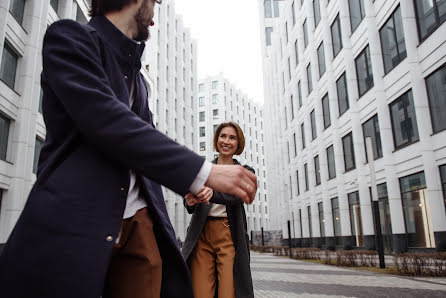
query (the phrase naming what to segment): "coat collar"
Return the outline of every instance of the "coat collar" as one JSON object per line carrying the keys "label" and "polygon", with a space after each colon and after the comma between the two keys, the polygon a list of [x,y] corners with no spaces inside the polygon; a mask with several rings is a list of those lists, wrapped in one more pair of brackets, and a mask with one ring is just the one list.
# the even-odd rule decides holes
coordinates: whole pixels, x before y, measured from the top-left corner
{"label": "coat collar", "polygon": [[[233,159],[233,163],[237,165],[241,165],[240,164],[236,159]],[[217,164],[218,160],[218,158],[215,158],[212,162],[213,164]]]}
{"label": "coat collar", "polygon": [[120,58],[128,60],[132,64],[133,68],[139,70],[141,67],[141,58],[145,48],[145,42],[138,42],[129,38],[125,35],[104,16],[95,16],[90,20],[89,25],[96,29],[100,34],[103,38],[106,43],[110,45]]}

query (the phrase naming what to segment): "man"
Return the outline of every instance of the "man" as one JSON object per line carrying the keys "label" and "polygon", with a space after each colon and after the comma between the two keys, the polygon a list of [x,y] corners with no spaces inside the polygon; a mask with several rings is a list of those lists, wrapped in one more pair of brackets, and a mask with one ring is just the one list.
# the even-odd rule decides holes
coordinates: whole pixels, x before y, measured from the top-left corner
{"label": "man", "polygon": [[64,298],[117,297],[121,298],[158,297],[193,297],[188,269],[181,255],[165,206],[160,183],[183,196],[190,192],[197,193],[205,185],[218,191],[236,195],[246,203],[252,203],[257,187],[255,175],[241,167],[212,165],[186,148],[174,142],[153,127],[152,115],[148,107],[145,85],[139,72],[141,65],[140,61],[154,13],[154,5],[162,0],[92,0],[92,17],[89,25],[82,25],[70,20],[59,21],[48,28],[43,45],[43,70],[41,79],[43,91],[43,113],[47,129],[46,141],[40,156],[38,175],[25,207],[0,257],[0,293],[3,298]]}

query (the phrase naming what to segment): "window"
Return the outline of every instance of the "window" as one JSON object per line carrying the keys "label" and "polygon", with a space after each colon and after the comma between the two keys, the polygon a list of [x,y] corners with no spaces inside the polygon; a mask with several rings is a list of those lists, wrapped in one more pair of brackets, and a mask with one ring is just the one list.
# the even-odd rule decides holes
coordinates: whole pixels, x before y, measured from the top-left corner
{"label": "window", "polygon": [[418,0],[414,1],[415,7],[418,30],[419,37],[421,41],[423,40],[440,26],[440,24],[444,22],[446,18],[446,2],[443,0]]}
{"label": "window", "polygon": [[397,150],[404,146],[412,143],[418,141],[419,138],[416,118],[414,105],[413,102],[412,91],[410,90],[404,94],[397,99],[389,105],[390,109],[391,118],[393,135],[395,150]]}
{"label": "window", "polygon": [[325,44],[321,43],[317,50],[318,59],[319,71],[319,77],[322,77],[326,70],[325,59],[324,49],[324,45]]}
{"label": "window", "polygon": [[376,113],[373,117],[368,120],[362,125],[364,138],[365,151],[366,155],[366,161],[368,161],[367,156],[366,137],[371,137],[372,140],[373,154],[375,160],[382,157],[383,156],[381,143],[379,125],[378,120],[378,116]]}
{"label": "window", "polygon": [[320,166],[319,157],[318,155],[314,157],[315,176],[316,185],[320,185],[321,183]]}
{"label": "window", "polygon": [[445,208],[446,210],[446,164],[441,166],[440,167],[440,171],[441,181],[443,193],[443,199]]}
{"label": "window", "polygon": [[304,48],[306,49],[307,46],[309,41],[308,40],[308,35],[307,20],[305,20],[303,24],[304,41]]}
{"label": "window", "polygon": [[309,189],[308,173],[308,169],[307,164],[304,164],[304,168],[305,182],[305,191],[308,191]]}
{"label": "window", "polygon": [[7,85],[12,89],[14,89],[15,85],[16,73],[17,68],[18,56],[8,44],[5,39],[2,57],[0,68],[0,79]]}
{"label": "window", "polygon": [[302,105],[302,92],[301,83],[299,80],[298,85],[298,94],[299,100],[298,98],[299,102],[299,109]]}
{"label": "window", "polygon": [[309,232],[309,236],[311,239],[313,235],[312,232],[312,221],[311,210],[311,206],[307,206],[308,222]]}
{"label": "window", "polygon": [[290,96],[290,100],[291,116],[291,120],[295,119],[294,118],[294,110],[293,99],[293,95]]}
{"label": "window", "polygon": [[272,17],[271,0],[265,0],[264,3],[264,10],[265,18],[272,18]]}
{"label": "window", "polygon": [[204,137],[205,135],[205,127],[200,127],[200,137]]}
{"label": "window", "polygon": [[218,94],[213,94],[212,97],[212,103],[214,104],[218,104]]}
{"label": "window", "polygon": [[[301,194],[300,193],[299,178],[299,173],[297,169],[296,172],[296,179],[297,191],[297,195]],[[445,181],[446,179],[446,166],[445,168]],[[445,182],[446,184],[446,181]]]}
{"label": "window", "polygon": [[328,92],[322,99],[323,118],[324,125],[324,129],[328,128],[331,124],[330,112],[329,103]]}
{"label": "window", "polygon": [[24,12],[25,4],[26,0],[11,0],[9,8],[9,10],[11,14],[15,19],[18,23],[22,25],[23,21]]}
{"label": "window", "polygon": [[56,13],[58,12],[58,10],[59,0],[50,0],[50,4]]}
{"label": "window", "polygon": [[430,211],[430,207],[426,185],[424,172],[419,173],[404,177],[399,179],[401,192],[403,209],[408,247],[416,247],[431,248],[435,247],[434,234],[432,230],[432,224]]}
{"label": "window", "polygon": [[288,75],[288,80],[291,80],[291,67],[290,56],[288,59],[288,71],[289,77]]}
{"label": "window", "polygon": [[199,120],[200,122],[204,122],[205,120],[205,111],[201,111],[200,113],[199,111]]}
{"label": "window", "polygon": [[405,59],[407,55],[406,50],[405,41],[402,22],[401,11],[399,6],[393,13],[380,30],[380,36],[383,58],[384,68],[386,74],[399,64],[401,61]]}
{"label": "window", "polygon": [[441,131],[446,129],[446,117],[443,115],[446,115],[446,64],[443,64],[440,68],[426,78],[426,87],[428,95],[431,118],[433,130],[434,133]]}
{"label": "window", "polygon": [[218,125],[214,124],[216,125],[213,125],[213,131],[215,134],[216,128],[217,130]]}
{"label": "window", "polygon": [[314,18],[315,24],[315,28],[317,27],[321,19],[320,5],[320,1],[318,0],[314,0],[313,3]]}
{"label": "window", "polygon": [[312,79],[311,68],[311,64],[312,63],[308,64],[306,71],[307,71],[308,88],[308,94],[310,94],[312,92],[313,88]]}
{"label": "window", "polygon": [[341,225],[340,218],[340,214],[338,198],[337,197],[331,199],[332,213],[333,224],[335,240],[336,245],[338,246],[342,245]]}
{"label": "window", "polygon": [[206,149],[206,143],[204,142],[200,142],[200,151],[205,151]]}
{"label": "window", "polygon": [[305,132],[304,123],[302,123],[301,126],[301,132],[302,144],[302,148],[303,150],[306,146],[305,137]]}
{"label": "window", "polygon": [[40,89],[39,101],[38,112],[41,113],[43,112],[42,106],[43,94],[43,90],[41,87]]}
{"label": "window", "polygon": [[212,90],[214,90],[218,89],[218,81],[212,81]]}
{"label": "window", "polygon": [[342,140],[344,155],[344,160],[345,172],[355,169],[355,160],[353,142],[352,134],[350,131],[350,133],[343,137]]}
{"label": "window", "polygon": [[[322,241],[325,242],[325,222],[324,217],[323,204],[324,203],[320,202],[318,204],[319,225],[320,229],[320,236],[322,239]],[[326,243],[322,243],[324,244]]]}
{"label": "window", "polygon": [[293,0],[292,7],[292,14],[293,26],[293,28],[296,22],[295,11],[295,5]]}
{"label": "window", "polygon": [[296,68],[299,63],[299,59],[298,48],[298,42],[296,39],[294,46],[295,54],[296,66]]}
{"label": "window", "polygon": [[365,16],[364,4],[364,0],[349,0],[349,7],[350,15],[351,29],[352,33],[354,32],[361,22]]}
{"label": "window", "polygon": [[329,179],[335,178],[336,176],[335,160],[334,153],[334,149],[333,145],[330,145],[326,150],[328,166],[328,175]]}
{"label": "window", "polygon": [[368,45],[358,56],[355,60],[356,69],[358,84],[359,98],[363,95],[370,89],[374,86],[374,83],[371,62],[369,49]]}
{"label": "window", "polygon": [[345,113],[349,108],[348,90],[347,88],[346,73],[344,72],[336,82],[337,92],[338,101],[339,117]]}
{"label": "window", "polygon": [[37,173],[39,159],[41,150],[45,142],[38,137],[37,136],[35,142],[34,155],[33,168],[33,172],[34,174]]}
{"label": "window", "polygon": [[205,103],[204,97],[199,97],[199,106],[202,107],[206,104]]}
{"label": "window", "polygon": [[286,44],[288,44],[289,39],[289,35],[287,22],[285,22],[285,27],[286,35],[285,33],[286,40]]}
{"label": "window", "polygon": [[280,17],[279,11],[280,13],[279,6],[279,1],[281,0],[273,0],[274,12],[274,17]]}
{"label": "window", "polygon": [[316,139],[317,137],[317,131],[315,115],[315,111],[313,109],[310,113],[311,128],[312,134],[312,140]]}
{"label": "window", "polygon": [[297,155],[297,151],[296,140],[296,135],[294,132],[293,137],[294,151],[294,157],[298,156]]}
{"label": "window", "polygon": [[10,123],[10,119],[9,119],[2,115],[4,114],[0,114],[0,159],[2,160],[6,160],[8,144],[9,134]]}
{"label": "window", "polygon": [[219,110],[218,109],[214,109],[213,112],[213,119],[218,119],[219,115]]}
{"label": "window", "polygon": [[199,84],[199,92],[204,92],[204,84]]}
{"label": "window", "polygon": [[267,46],[271,45],[271,37],[273,30],[273,28],[271,27],[266,27],[265,31],[266,37],[266,44]]}
{"label": "window", "polygon": [[331,26],[331,34],[333,46],[333,57],[336,57],[343,47],[342,41],[342,37],[340,23],[339,14],[338,14],[335,19]]}
{"label": "window", "polygon": [[364,247],[364,242],[362,226],[361,207],[360,209],[359,193],[358,191],[348,194],[349,209],[350,215],[350,222],[353,240],[356,247]]}

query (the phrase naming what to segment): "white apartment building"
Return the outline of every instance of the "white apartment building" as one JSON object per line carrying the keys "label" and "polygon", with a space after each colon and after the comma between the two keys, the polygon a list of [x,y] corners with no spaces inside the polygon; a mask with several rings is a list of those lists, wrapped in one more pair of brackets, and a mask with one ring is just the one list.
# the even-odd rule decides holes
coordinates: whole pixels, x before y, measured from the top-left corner
{"label": "white apartment building", "polygon": [[270,196],[277,199],[271,201],[270,228],[283,228],[284,238],[291,238],[295,246],[312,246],[332,249],[375,248],[370,183],[370,171],[366,156],[365,137],[372,137],[381,226],[386,251],[403,252],[409,250],[444,251],[446,247],[446,68],[446,2],[437,0],[285,0],[281,1],[259,0],[265,88],[266,153]]}
{"label": "white apartment building", "polygon": [[[87,23],[89,7],[92,1],[82,0],[2,0],[0,4],[0,184],[0,245],[6,241],[22,210],[35,179],[38,157],[45,138],[46,131],[41,112],[40,74],[42,69],[41,48],[46,28],[55,21],[62,18],[71,18],[83,23]],[[196,151],[197,145],[195,127],[197,75],[196,66],[196,42],[191,39],[189,31],[183,28],[181,17],[175,14],[173,1],[163,1],[156,14],[155,26],[151,28],[151,38],[147,44],[141,72],[146,80],[149,92],[149,105],[154,115],[156,126],[170,137]],[[183,241],[188,221],[181,198],[169,191],[165,190],[165,197],[171,219],[177,233]]]}
{"label": "white apartment building", "polygon": [[260,231],[262,227],[266,230],[269,229],[269,197],[267,193],[266,171],[264,154],[263,111],[262,106],[254,102],[239,90],[220,74],[217,76],[210,76],[200,80],[198,86],[198,106],[197,113],[198,123],[197,127],[199,148],[199,154],[211,161],[219,155],[213,148],[213,141],[214,131],[220,123],[231,121],[235,122],[242,128],[245,138],[245,148],[243,153],[239,156],[234,157],[243,165],[249,165],[255,170],[258,182],[258,188],[255,200],[252,205],[245,205],[249,234],[253,231]]}
{"label": "white apartment building", "polygon": [[[184,28],[182,17],[175,13],[175,1],[163,1],[162,5],[157,5],[154,18],[155,25],[151,31],[151,37],[147,43],[146,52],[146,60],[148,64],[149,78],[154,78],[155,88],[149,102],[151,109],[155,116],[154,121],[158,129],[176,141],[194,151],[198,153],[197,130],[197,102],[196,98],[197,90],[197,41],[191,38],[190,29]],[[190,217],[183,205],[183,199],[178,195],[163,187],[165,200],[169,215],[178,237],[184,242]]]}

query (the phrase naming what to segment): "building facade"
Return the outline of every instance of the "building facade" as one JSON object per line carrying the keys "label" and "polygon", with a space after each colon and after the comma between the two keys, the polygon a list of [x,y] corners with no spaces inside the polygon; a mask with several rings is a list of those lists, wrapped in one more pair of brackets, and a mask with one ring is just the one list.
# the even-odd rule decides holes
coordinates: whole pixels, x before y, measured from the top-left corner
{"label": "building facade", "polygon": [[444,1],[324,0],[291,0],[277,1],[259,0],[265,88],[265,107],[267,168],[271,178],[269,192],[277,201],[271,201],[271,226],[283,229],[285,237],[293,239],[294,245],[322,247],[330,249],[375,248],[370,175],[370,169],[366,155],[365,138],[371,136],[376,178],[382,232],[386,251],[400,252],[417,249],[442,251],[446,249],[446,63],[446,13]]}
{"label": "building facade", "polygon": [[[0,53],[0,245],[6,241],[24,207],[27,197],[36,178],[37,164],[41,147],[45,139],[46,131],[42,116],[41,101],[40,74],[42,69],[41,55],[42,43],[46,28],[56,20],[64,18],[73,19],[86,24],[88,17],[88,11],[91,1],[82,0],[3,0],[0,3],[0,38],[1,42]],[[163,1],[162,5],[156,8],[155,26],[151,28],[151,36],[143,56],[143,66],[141,72],[146,81],[149,92],[149,105],[153,113],[157,128],[175,140],[197,152],[196,117],[196,91],[197,87],[196,42],[191,38],[188,30],[183,27],[181,17],[176,15],[173,1]],[[180,238],[184,239],[188,219],[180,197],[164,188],[165,198],[171,220]]]}
{"label": "building facade", "polygon": [[[191,36],[190,30],[183,26],[182,16],[175,14],[175,1],[163,1],[162,5],[157,5],[154,19],[155,25],[151,31],[151,37],[147,43],[145,60],[148,66],[148,79],[153,78],[155,87],[149,101],[157,129],[164,133],[179,143],[198,153],[197,120],[196,116],[197,112],[197,42]],[[173,226],[179,238],[184,241],[190,217],[183,205],[183,199],[178,195],[168,189],[163,188],[166,205]]]}
{"label": "building facade", "polygon": [[219,76],[207,77],[199,81],[198,88],[198,106],[197,113],[198,123],[197,128],[199,148],[199,154],[211,161],[219,155],[213,148],[213,140],[214,132],[220,123],[231,121],[235,122],[240,126],[244,133],[245,137],[245,148],[243,153],[235,158],[243,165],[248,165],[255,169],[258,182],[258,188],[255,200],[252,205],[245,205],[248,227],[248,234],[252,231],[260,231],[262,228],[269,229],[269,213],[266,177],[266,166],[264,157],[263,110],[262,106],[252,101],[220,74]]}

